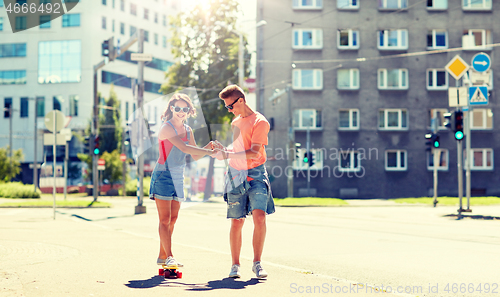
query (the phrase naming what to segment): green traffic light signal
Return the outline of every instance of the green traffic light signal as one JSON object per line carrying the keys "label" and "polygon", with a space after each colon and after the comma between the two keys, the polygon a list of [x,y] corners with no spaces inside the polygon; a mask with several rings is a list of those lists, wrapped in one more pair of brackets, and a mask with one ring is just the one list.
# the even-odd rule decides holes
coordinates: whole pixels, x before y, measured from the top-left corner
{"label": "green traffic light signal", "polygon": [[99,148],[95,148],[94,150],[94,154],[97,155],[98,155],[100,151]]}
{"label": "green traffic light signal", "polygon": [[456,140],[462,140],[464,137],[464,135],[462,131],[457,131],[456,130],[455,135]]}
{"label": "green traffic light signal", "polygon": [[435,148],[439,148],[440,145],[439,141],[434,141],[434,146]]}

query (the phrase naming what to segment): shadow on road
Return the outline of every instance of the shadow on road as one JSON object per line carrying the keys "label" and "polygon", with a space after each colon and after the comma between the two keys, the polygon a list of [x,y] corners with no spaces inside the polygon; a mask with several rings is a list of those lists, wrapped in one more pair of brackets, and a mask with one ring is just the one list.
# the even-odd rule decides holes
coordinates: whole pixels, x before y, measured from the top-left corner
{"label": "shadow on road", "polygon": [[130,282],[124,285],[130,288],[139,289],[152,288],[157,286],[180,287],[186,287],[186,291],[206,291],[218,289],[243,289],[250,285],[255,285],[262,282],[260,279],[253,278],[249,280],[245,281],[239,281],[232,278],[227,278],[220,280],[209,281],[208,283],[195,284],[183,283],[178,280],[170,280],[166,279],[162,276],[158,276],[158,275],[146,280],[134,280],[128,281]]}
{"label": "shadow on road", "polygon": [[450,215],[446,215],[443,217],[448,217],[455,218],[458,220],[467,218],[471,219],[480,220],[500,220],[500,217],[489,216],[477,215],[468,215],[464,214],[460,215],[456,214],[448,214]]}

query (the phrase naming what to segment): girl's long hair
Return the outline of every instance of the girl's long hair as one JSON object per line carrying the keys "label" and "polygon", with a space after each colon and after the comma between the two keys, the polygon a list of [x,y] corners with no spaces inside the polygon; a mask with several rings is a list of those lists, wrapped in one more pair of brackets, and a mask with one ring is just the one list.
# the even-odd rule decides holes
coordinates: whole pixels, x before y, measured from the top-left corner
{"label": "girl's long hair", "polygon": [[163,122],[165,122],[169,120],[173,117],[173,112],[172,112],[170,107],[175,105],[176,102],[181,100],[185,102],[187,102],[186,103],[190,109],[188,113],[187,112],[187,117],[195,117],[196,115],[196,110],[191,100],[188,95],[180,93],[175,93],[170,99],[166,108],[161,116],[162,123]]}

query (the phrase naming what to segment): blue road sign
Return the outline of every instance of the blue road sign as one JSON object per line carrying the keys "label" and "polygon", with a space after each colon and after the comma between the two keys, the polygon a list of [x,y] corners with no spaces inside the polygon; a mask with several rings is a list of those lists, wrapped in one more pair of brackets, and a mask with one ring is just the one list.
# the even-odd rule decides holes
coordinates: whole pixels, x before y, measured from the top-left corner
{"label": "blue road sign", "polygon": [[476,86],[472,87],[469,87],[469,99],[470,105],[487,105],[488,103],[488,90],[486,86]]}
{"label": "blue road sign", "polygon": [[479,53],[473,56],[471,63],[473,68],[473,69],[478,72],[484,72],[489,70],[491,65],[491,60],[488,54],[484,53]]}

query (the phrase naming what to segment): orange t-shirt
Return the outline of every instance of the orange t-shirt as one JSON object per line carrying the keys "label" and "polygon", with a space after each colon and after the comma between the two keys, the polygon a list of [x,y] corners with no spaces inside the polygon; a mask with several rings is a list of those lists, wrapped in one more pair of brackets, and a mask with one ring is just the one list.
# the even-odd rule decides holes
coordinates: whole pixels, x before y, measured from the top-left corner
{"label": "orange t-shirt", "polygon": [[[270,124],[264,116],[258,112],[244,118],[240,116],[236,117],[232,122],[233,136],[233,150],[235,153],[245,151],[251,149],[252,142],[253,143],[268,145],[268,134],[270,130]],[[265,163],[267,159],[264,145],[262,146],[259,151],[257,156],[252,159],[230,159],[229,165],[237,170],[246,170],[254,168]]]}

